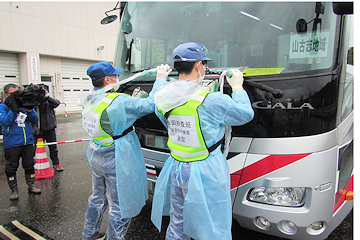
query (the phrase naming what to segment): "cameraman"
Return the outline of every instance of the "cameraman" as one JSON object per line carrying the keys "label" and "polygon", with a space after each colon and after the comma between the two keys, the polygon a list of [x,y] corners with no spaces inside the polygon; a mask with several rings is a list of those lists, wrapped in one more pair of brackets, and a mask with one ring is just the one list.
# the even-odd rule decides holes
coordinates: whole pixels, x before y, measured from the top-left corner
{"label": "cameraman", "polygon": [[19,198],[16,174],[19,164],[20,156],[22,159],[22,165],[25,171],[25,178],[28,185],[28,191],[32,193],[41,193],[40,189],[34,187],[35,175],[35,171],[34,167],[35,163],[34,156],[34,147],[33,143],[34,137],[33,130],[30,124],[36,124],[38,120],[38,116],[35,110],[31,109],[25,109],[21,107],[19,109],[18,104],[22,93],[16,84],[7,84],[4,89],[6,100],[0,104],[0,122],[4,139],[3,144],[5,159],[5,175],[6,173],[8,183],[12,192],[10,196],[10,200],[16,200]]}
{"label": "cameraman", "polygon": [[[53,108],[59,107],[60,101],[49,96],[48,90],[46,88],[44,84],[42,87],[45,91],[45,97],[38,100],[39,104],[39,112],[38,112],[40,120],[40,129],[36,124],[35,137],[35,144],[38,138],[43,138],[43,140],[49,143],[52,142],[57,142],[55,128],[57,127],[56,116]],[[54,170],[59,172],[64,170],[59,163],[57,143],[53,145],[48,145],[50,153],[50,157],[52,161]]]}

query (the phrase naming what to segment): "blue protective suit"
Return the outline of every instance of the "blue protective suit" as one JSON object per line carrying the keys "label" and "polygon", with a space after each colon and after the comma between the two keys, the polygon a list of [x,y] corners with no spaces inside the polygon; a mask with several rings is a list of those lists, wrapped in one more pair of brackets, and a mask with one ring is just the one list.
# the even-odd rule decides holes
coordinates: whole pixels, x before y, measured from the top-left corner
{"label": "blue protective suit", "polygon": [[[93,180],[92,194],[89,198],[85,220],[83,238],[88,240],[94,233],[99,232],[103,213],[109,204],[109,212],[107,236],[107,240],[116,239],[123,239],[129,226],[131,218],[139,214],[148,199],[147,176],[144,160],[138,138],[134,130],[120,138],[114,141],[114,144],[105,147],[101,147],[91,140],[86,153],[92,169],[92,182]],[[153,102],[153,92],[151,92],[148,98],[141,99],[122,95],[116,97],[106,110],[108,115],[108,121],[101,120],[102,125],[110,124],[114,136],[120,135],[135,122],[138,118],[154,112],[155,106]],[[152,90],[156,90],[156,81]]]}
{"label": "blue protective suit", "polygon": [[[157,180],[153,199],[151,219],[154,224],[160,231],[162,218],[163,215],[170,215],[170,223],[167,230],[166,239],[190,239],[190,237],[197,240],[220,239],[231,240],[231,234],[232,212],[230,190],[230,174],[226,160],[219,147],[211,153],[205,160],[189,162],[181,162],[176,160],[170,156],[165,163]],[[203,102],[198,108],[201,129],[207,146],[210,147],[220,140],[224,136],[226,124],[232,126],[245,124],[253,119],[254,113],[249,98],[245,90],[238,90],[232,93],[232,98],[219,92],[209,93]],[[156,114],[166,127],[167,125],[162,114],[156,111]]]}

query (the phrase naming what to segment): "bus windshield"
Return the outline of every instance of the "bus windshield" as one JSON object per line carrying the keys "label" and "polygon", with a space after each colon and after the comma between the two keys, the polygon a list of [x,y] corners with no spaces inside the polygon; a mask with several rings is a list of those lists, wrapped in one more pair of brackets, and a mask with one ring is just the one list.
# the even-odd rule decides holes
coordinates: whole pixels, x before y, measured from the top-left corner
{"label": "bus windshield", "polygon": [[131,73],[155,67],[162,63],[167,63],[173,67],[172,50],[181,43],[190,42],[198,42],[204,44],[207,49],[207,56],[214,60],[208,62],[208,67],[214,69],[218,68],[241,67],[249,70],[248,75],[262,75],[292,73],[330,68],[333,63],[336,20],[336,15],[332,12],[332,2],[190,2],[128,2],[123,14],[120,26],[115,61],[115,66],[125,69],[125,73]]}

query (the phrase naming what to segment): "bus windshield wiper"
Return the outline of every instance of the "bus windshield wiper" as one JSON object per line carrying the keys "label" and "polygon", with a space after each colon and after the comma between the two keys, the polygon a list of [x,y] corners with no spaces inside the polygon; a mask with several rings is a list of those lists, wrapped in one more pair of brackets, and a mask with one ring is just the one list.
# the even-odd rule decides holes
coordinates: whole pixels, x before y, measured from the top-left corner
{"label": "bus windshield wiper", "polygon": [[283,91],[280,89],[275,89],[264,84],[259,83],[252,81],[247,80],[243,82],[245,83],[243,84],[248,84],[246,85],[252,86],[261,90],[267,93],[266,95],[265,93],[265,98],[270,101],[272,102],[276,99],[275,98],[279,99],[283,97]]}
{"label": "bus windshield wiper", "polygon": [[[282,98],[283,94],[283,91],[280,89],[275,89],[271,87],[261,83],[253,82],[255,81],[245,80],[244,78],[244,84],[257,88],[265,92],[266,92],[265,97],[270,101],[274,101],[276,97],[277,99]],[[227,68],[211,68],[213,69],[208,69],[206,70],[206,74],[216,74],[220,75],[225,71],[229,69]],[[244,75],[246,74],[245,72]]]}
{"label": "bus windshield wiper", "polygon": [[[141,70],[136,70],[132,72],[129,73],[132,74],[133,74],[141,72],[152,69],[153,68],[148,67],[147,68],[139,69]],[[169,75],[171,76],[175,76],[179,74],[178,73],[176,69],[174,68],[172,68],[172,70]],[[155,73],[154,74],[155,76]]]}

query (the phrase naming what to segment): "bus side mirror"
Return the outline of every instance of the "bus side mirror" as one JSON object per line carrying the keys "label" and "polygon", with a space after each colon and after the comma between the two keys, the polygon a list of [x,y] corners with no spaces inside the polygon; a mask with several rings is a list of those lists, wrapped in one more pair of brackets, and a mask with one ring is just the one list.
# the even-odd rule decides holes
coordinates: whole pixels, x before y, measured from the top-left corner
{"label": "bus side mirror", "polygon": [[333,2],[333,12],[338,15],[349,14],[353,14],[353,2]]}

